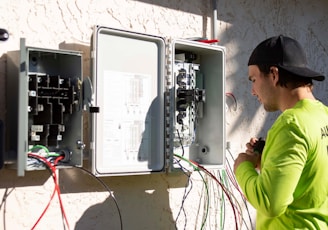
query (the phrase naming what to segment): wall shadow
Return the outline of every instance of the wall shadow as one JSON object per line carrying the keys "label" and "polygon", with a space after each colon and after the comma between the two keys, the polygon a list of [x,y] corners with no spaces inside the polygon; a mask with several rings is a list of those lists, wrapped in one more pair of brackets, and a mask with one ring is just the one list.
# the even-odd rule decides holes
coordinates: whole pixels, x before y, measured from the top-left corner
{"label": "wall shadow", "polygon": [[[84,211],[82,215],[76,223],[75,230],[104,229],[121,229],[121,223],[124,229],[166,229],[175,229],[175,221],[172,215],[170,204],[169,189],[188,186],[189,178],[181,172],[177,172],[173,174],[167,174],[164,172],[154,172],[150,174],[142,175],[114,176],[96,178],[88,171],[78,168],[69,168],[65,169],[61,169],[59,175],[59,183],[62,194],[83,193],[90,193],[90,196],[103,196],[104,192],[108,192],[106,200],[94,200],[92,205]],[[158,130],[159,122],[165,122],[159,119],[159,111],[164,111],[159,107],[164,105],[157,96],[152,102],[148,109],[144,122],[146,128],[141,135],[140,144],[136,157],[138,161],[143,161],[148,160],[148,168],[157,167],[160,156],[156,156],[155,159],[148,154],[156,153],[160,144],[160,138],[164,139],[163,134]],[[90,47],[84,45],[61,43],[60,48],[62,49],[80,51],[86,56],[82,59],[90,65]],[[91,140],[89,129],[90,125],[88,116],[83,130],[86,134],[85,141]],[[83,166],[86,170],[90,164],[88,157],[86,157]],[[165,162],[164,155],[164,144],[162,144],[163,150],[163,166]],[[143,151],[148,150],[147,156]],[[87,147],[85,152],[90,152]],[[109,195],[112,193],[115,199]],[[106,190],[107,186],[111,191]],[[151,143],[149,147],[147,143]]]}
{"label": "wall shadow", "polygon": [[28,171],[26,172],[24,177],[21,177],[17,176],[17,170],[14,168],[9,168],[12,166],[9,166],[5,165],[0,171],[0,188],[20,187],[33,186],[39,186],[45,183],[51,176],[50,172],[46,170]]}
{"label": "wall shadow", "polygon": [[211,5],[212,7],[212,1],[195,0],[187,1],[172,1],[152,0],[135,0],[137,1],[158,6],[176,10],[198,15],[210,16],[211,12],[207,10]]}
{"label": "wall shadow", "polygon": [[[169,190],[170,188],[187,186],[188,182],[188,177],[179,173],[170,175],[163,173],[133,176],[123,176],[103,177],[99,178],[103,183],[109,187],[109,191],[97,180],[92,176],[83,170],[76,168],[64,169],[60,171],[59,183],[63,194],[88,192],[92,196],[100,196],[101,193],[108,192],[107,198],[100,202],[96,202],[84,211],[84,212],[77,222],[75,228],[77,230],[98,229],[96,230],[109,229],[121,229],[121,223],[124,229],[141,229],[145,230],[160,229],[175,229],[175,221],[173,217],[170,205]],[[116,201],[110,196],[110,191],[114,196]]]}

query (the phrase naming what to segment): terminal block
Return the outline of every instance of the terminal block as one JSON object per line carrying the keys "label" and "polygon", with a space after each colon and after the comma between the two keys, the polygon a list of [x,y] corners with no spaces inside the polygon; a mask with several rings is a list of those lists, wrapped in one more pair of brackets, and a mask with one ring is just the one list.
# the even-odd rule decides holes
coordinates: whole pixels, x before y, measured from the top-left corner
{"label": "terminal block", "polygon": [[64,116],[69,116],[76,112],[76,106],[78,106],[80,93],[79,81],[77,79],[73,79],[69,77],[65,78],[58,75],[55,76],[38,74],[33,73],[33,74],[28,75],[29,85],[29,101],[28,108],[30,125],[29,130],[29,138],[30,136],[29,144],[33,145],[40,144],[46,146],[59,146],[66,127],[64,123]]}
{"label": "terminal block", "polygon": [[176,105],[176,122],[175,127],[176,131],[175,140],[175,146],[184,145],[190,145],[195,136],[194,128],[195,128],[198,117],[201,112],[202,108],[201,103],[205,103],[205,89],[200,89],[196,87],[203,86],[200,83],[201,74],[199,73],[199,69],[200,65],[188,62],[182,62],[180,61],[175,63],[175,70],[176,75],[175,79],[176,85],[175,99]]}

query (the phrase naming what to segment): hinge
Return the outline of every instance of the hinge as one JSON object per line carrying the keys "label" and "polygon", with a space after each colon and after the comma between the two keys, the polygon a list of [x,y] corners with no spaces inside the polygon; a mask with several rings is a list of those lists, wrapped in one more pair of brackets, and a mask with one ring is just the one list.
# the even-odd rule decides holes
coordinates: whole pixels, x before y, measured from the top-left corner
{"label": "hinge", "polygon": [[171,133],[172,125],[172,113],[171,109],[172,97],[172,91],[173,83],[172,85],[173,80],[172,71],[173,66],[172,60],[173,62],[172,54],[173,56],[171,40],[170,38],[165,38],[165,64],[164,81],[165,87],[164,98],[165,110],[164,108],[165,114],[164,118],[165,120],[165,167],[167,172],[170,171],[171,166],[173,159],[173,155],[172,150],[173,152],[172,139],[172,131]]}

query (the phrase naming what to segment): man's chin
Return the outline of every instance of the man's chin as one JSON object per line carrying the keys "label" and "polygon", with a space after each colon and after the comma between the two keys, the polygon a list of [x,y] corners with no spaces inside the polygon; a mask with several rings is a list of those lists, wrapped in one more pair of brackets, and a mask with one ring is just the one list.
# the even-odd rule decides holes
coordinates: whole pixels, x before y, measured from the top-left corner
{"label": "man's chin", "polygon": [[263,107],[266,112],[274,112],[278,111],[278,109],[266,106],[263,104]]}

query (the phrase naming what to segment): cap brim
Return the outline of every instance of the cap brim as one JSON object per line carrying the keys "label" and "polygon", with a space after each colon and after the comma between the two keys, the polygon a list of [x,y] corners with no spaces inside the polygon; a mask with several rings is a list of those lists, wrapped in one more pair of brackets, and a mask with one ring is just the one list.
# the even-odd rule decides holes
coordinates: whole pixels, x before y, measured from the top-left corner
{"label": "cap brim", "polygon": [[313,80],[322,81],[325,79],[325,76],[308,68],[304,67],[297,67],[281,66],[279,65],[277,66],[287,71],[298,76],[308,78],[312,78]]}

